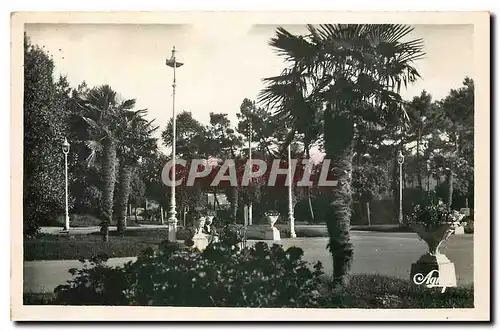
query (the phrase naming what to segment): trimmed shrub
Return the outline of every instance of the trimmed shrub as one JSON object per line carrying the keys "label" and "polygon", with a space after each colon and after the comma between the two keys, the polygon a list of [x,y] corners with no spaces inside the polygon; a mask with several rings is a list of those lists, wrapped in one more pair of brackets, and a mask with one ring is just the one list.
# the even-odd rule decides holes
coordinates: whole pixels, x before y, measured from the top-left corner
{"label": "trimmed shrub", "polygon": [[469,217],[468,217],[463,221],[465,222],[464,231],[465,233],[470,234],[474,233],[474,219]]}

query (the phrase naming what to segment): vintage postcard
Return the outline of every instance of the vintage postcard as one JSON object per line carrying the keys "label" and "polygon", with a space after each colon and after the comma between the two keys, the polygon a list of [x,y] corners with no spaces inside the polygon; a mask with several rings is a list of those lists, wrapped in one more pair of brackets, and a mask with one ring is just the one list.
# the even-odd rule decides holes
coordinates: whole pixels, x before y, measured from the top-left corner
{"label": "vintage postcard", "polygon": [[25,12],[11,14],[12,163],[11,168],[12,251],[11,268],[11,319],[18,321],[87,320],[142,321],[244,320],[251,321],[394,321],[409,320],[490,321],[490,14],[486,12],[154,12],[53,13]]}

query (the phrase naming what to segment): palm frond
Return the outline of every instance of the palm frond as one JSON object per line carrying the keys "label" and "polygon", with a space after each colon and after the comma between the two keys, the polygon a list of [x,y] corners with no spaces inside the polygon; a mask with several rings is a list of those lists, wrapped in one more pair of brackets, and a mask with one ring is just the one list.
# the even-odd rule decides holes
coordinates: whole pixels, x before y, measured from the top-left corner
{"label": "palm frond", "polygon": [[88,140],[90,141],[85,141],[85,143],[86,147],[91,151],[86,159],[86,162],[88,167],[92,166],[95,162],[97,158],[98,153],[102,152],[102,145],[100,141],[92,140]]}
{"label": "palm frond", "polygon": [[103,127],[97,123],[97,122],[92,119],[88,117],[82,116],[79,117],[88,125],[89,129],[97,133],[102,131]]}

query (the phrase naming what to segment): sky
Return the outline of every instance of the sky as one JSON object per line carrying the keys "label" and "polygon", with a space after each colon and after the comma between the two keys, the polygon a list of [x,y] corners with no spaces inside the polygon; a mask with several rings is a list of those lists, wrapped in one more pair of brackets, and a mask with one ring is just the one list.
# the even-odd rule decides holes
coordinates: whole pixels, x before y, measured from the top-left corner
{"label": "sky", "polygon": [[[178,61],[184,62],[184,66],[177,69],[176,111],[190,111],[196,119],[203,123],[208,123],[210,112],[227,113],[232,124],[236,126],[236,115],[244,98],[256,99],[259,92],[263,87],[262,78],[278,75],[285,66],[280,58],[267,43],[274,36],[277,26],[259,25],[224,26],[204,23],[204,25],[132,24],[26,24],[25,29],[33,43],[43,47],[52,55],[55,62],[56,75],[65,75],[74,88],[84,80],[89,86],[108,84],[125,98],[136,98],[138,109],[147,108],[149,116],[163,131],[172,115],[172,89],[173,69],[165,65],[165,60],[171,56],[171,49],[175,44]],[[465,76],[473,77],[473,25],[416,25],[410,37],[423,39],[426,57],[416,62],[416,67],[423,78],[400,93],[406,99],[410,99],[425,89],[436,99],[441,99],[453,88],[459,88]],[[292,32],[303,33],[307,30],[301,25],[281,25]]]}

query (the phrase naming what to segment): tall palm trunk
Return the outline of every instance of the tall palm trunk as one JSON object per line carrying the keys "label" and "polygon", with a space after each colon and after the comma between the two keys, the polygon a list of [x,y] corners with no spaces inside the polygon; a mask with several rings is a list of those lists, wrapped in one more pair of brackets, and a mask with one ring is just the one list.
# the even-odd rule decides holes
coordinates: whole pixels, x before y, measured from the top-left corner
{"label": "tall palm trunk", "polygon": [[108,138],[104,140],[103,147],[104,158],[103,163],[103,171],[104,183],[102,207],[102,219],[101,232],[103,237],[103,241],[107,241],[109,238],[109,227],[112,221],[113,213],[113,199],[115,183],[115,175],[116,153],[116,147],[115,142],[111,139]]}
{"label": "tall palm trunk", "polygon": [[130,184],[132,172],[132,168],[123,161],[122,160],[119,172],[118,204],[117,219],[117,229],[118,233],[123,233],[127,226],[127,217],[126,219],[127,211],[128,201],[130,193]]}
{"label": "tall palm trunk", "polygon": [[331,193],[329,205],[329,216],[327,219],[327,227],[329,235],[329,242],[328,247],[332,256],[333,264],[333,272],[334,282],[343,287],[347,281],[347,274],[350,268],[353,252],[352,244],[350,242],[349,230],[350,226],[352,197],[351,194],[351,182],[353,151],[354,129],[352,120],[333,112],[332,105],[330,105],[325,114],[324,130],[326,157],[330,159],[330,173],[335,174],[335,180],[338,180],[338,184],[331,189]]}

